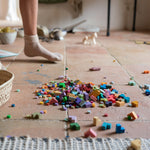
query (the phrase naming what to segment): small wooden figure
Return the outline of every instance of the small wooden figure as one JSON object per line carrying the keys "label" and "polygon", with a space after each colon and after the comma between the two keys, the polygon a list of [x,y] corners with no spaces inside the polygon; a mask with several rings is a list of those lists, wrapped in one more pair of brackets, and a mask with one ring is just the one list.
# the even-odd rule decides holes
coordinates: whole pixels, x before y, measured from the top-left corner
{"label": "small wooden figure", "polygon": [[92,44],[96,45],[96,43],[97,33],[95,32],[94,34],[89,36],[85,36],[83,40],[83,44],[88,45],[92,45]]}

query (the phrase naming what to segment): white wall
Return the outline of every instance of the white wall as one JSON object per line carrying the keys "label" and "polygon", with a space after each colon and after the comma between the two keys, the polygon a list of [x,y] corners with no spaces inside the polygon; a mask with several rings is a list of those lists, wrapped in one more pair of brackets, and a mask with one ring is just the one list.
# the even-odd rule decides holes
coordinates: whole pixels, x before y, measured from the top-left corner
{"label": "white wall", "polygon": [[[80,17],[76,18],[73,18],[73,12],[74,14],[72,7],[66,2],[67,3],[51,4],[39,4],[39,16],[38,23],[44,25],[45,25],[51,28],[56,27],[64,27],[68,25],[71,25],[78,22],[79,21],[85,19],[88,21],[80,26],[82,27],[91,26],[96,26],[100,28],[102,30],[106,30],[107,22],[107,0],[83,0],[83,12]],[[128,29],[131,30],[132,28],[133,18],[133,14],[134,0],[112,0],[111,3],[111,29],[114,30]],[[150,29],[150,0],[137,0],[138,2],[137,6],[137,10],[136,29],[139,30],[146,29]]]}
{"label": "white wall", "polygon": [[[79,18],[74,18],[74,13],[73,9],[68,2],[63,3],[51,4],[39,4],[38,23],[38,24],[45,25],[50,28],[57,27],[64,27],[78,22],[86,18],[87,22],[79,26],[82,27],[96,26],[98,27],[102,30],[106,30],[107,22],[107,1],[109,0],[82,0],[83,2],[83,9],[82,13]],[[113,30],[132,29],[133,17],[133,12],[134,0],[111,0],[111,30]],[[150,0],[136,0],[138,1],[137,8],[136,29],[138,30],[149,29],[150,31]],[[11,0],[0,0],[0,20],[6,19],[6,18],[8,11],[8,1],[13,1]],[[20,0],[15,0],[18,1]]]}
{"label": "white wall", "polygon": [[[74,13],[72,8],[69,4],[69,3],[51,4],[39,4],[39,14],[38,23],[41,24],[45,25],[51,28],[52,27],[64,27],[68,25],[71,25],[80,21],[84,19],[85,19],[88,21],[80,26],[96,26],[100,27],[100,29],[104,30],[106,29],[107,21],[107,0],[83,0],[83,10],[81,16],[77,18],[74,18],[73,16]],[[111,29],[124,29],[125,27],[125,16],[127,15],[125,2],[123,2],[127,0],[111,0],[113,1],[111,7]]]}
{"label": "white wall", "polygon": [[[136,27],[137,30],[144,30],[142,29],[149,30],[150,28],[150,0],[137,0],[137,8]],[[128,0],[127,15],[128,16],[127,27],[128,29],[132,29],[132,24],[133,16],[132,12],[133,14],[132,10],[133,12],[133,7],[134,3],[133,5],[134,0]]]}

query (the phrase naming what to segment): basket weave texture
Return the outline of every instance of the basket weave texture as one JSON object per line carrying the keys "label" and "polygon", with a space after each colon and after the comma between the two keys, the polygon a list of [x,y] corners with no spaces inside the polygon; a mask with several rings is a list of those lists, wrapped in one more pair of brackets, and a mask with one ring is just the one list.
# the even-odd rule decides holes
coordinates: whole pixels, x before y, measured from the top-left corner
{"label": "basket weave texture", "polygon": [[5,70],[0,70],[0,106],[7,102],[9,100],[12,87],[12,82],[14,78],[14,75],[11,73]]}

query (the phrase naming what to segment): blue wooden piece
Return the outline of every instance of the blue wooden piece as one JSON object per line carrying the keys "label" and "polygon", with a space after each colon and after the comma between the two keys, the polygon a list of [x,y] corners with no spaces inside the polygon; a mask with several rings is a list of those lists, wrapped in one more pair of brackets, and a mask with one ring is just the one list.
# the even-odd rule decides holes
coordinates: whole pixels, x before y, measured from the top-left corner
{"label": "blue wooden piece", "polygon": [[130,97],[126,97],[124,98],[125,102],[125,103],[129,103],[130,101]]}
{"label": "blue wooden piece", "polygon": [[149,96],[150,94],[150,90],[146,89],[145,92],[146,96]]}
{"label": "blue wooden piece", "polygon": [[100,85],[100,89],[106,89],[106,84],[102,84],[104,85]]}
{"label": "blue wooden piece", "polygon": [[102,126],[102,130],[111,129],[112,126],[111,123],[103,122]]}
{"label": "blue wooden piece", "polygon": [[116,124],[116,133],[124,133],[125,132],[125,128],[120,125],[122,124]]}

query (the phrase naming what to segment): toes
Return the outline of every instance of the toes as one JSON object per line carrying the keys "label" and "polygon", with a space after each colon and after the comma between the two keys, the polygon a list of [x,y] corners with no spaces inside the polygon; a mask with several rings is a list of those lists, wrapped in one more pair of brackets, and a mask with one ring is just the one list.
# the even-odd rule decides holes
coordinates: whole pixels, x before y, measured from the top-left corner
{"label": "toes", "polygon": [[59,53],[53,53],[56,55],[57,61],[62,61],[63,59],[63,55],[62,55]]}

